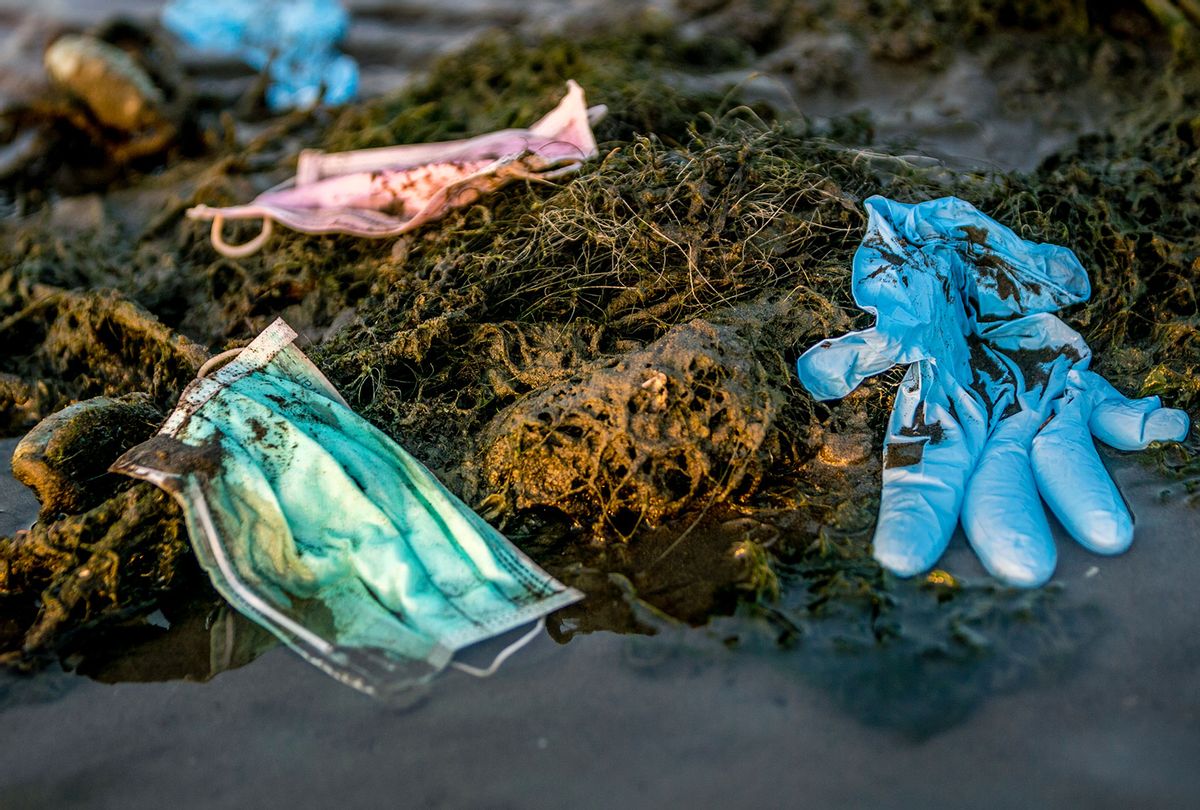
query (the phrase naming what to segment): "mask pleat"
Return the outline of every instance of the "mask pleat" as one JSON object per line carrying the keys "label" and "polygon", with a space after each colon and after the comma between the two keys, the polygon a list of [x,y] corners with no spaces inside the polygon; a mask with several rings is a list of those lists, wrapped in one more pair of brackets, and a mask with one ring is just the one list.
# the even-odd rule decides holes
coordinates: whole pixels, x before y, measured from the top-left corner
{"label": "mask pleat", "polygon": [[[299,554],[282,579],[314,580],[322,593],[332,588],[336,594],[359,587],[369,590],[366,613],[391,611],[406,623],[419,616],[422,629],[437,636],[461,625],[462,614],[431,579],[410,542],[411,532],[402,528],[368,498],[362,485],[334,455],[345,440],[335,436],[326,445],[316,442],[291,422],[241,392],[262,383],[259,375],[251,375],[230,385],[220,397],[209,401],[199,414],[217,424],[248,462],[237,467],[262,470],[276,501],[274,506],[292,529]],[[353,615],[339,616],[339,632],[348,624],[362,625]],[[374,475],[373,471],[359,469],[359,476]]]}
{"label": "mask pleat", "polygon": [[[370,493],[373,500],[408,535],[421,535],[421,543],[408,545],[424,563],[436,587],[446,594],[472,621],[482,625],[511,610],[511,602],[530,602],[550,591],[548,578],[534,575],[526,562],[507,552],[508,542],[466,507],[416,461],[367,422],[340,405],[325,399],[293,414],[293,425],[319,443]],[[263,382],[275,390],[257,386],[245,394],[270,403],[272,397],[304,398],[305,392],[291,381],[272,377]],[[397,476],[406,486],[394,487],[393,477]],[[378,552],[385,557],[393,551],[383,548]],[[234,385],[242,393],[241,382]]]}

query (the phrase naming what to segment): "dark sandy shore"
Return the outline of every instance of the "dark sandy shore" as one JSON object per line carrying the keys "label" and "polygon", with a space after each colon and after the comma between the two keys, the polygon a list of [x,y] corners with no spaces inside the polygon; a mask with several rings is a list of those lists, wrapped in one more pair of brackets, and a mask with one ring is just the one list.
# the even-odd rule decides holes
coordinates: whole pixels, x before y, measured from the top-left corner
{"label": "dark sandy shore", "polygon": [[[408,710],[388,708],[335,683],[282,648],[202,684],[181,681],[108,685],[58,671],[0,683],[0,719],[7,742],[0,773],[1,807],[311,807],[389,805],[404,807],[657,807],[932,806],[1189,807],[1200,787],[1200,644],[1196,630],[1195,570],[1200,570],[1200,537],[1194,513],[1167,484],[1129,459],[1116,462],[1117,479],[1138,515],[1138,539],[1128,555],[1103,560],[1061,541],[1058,581],[1071,605],[1094,610],[1101,630],[1068,674],[986,699],[966,721],[921,740],[889,729],[887,717],[860,718],[807,679],[802,658],[730,652],[698,630],[643,639],[596,633],[558,647],[544,635],[487,682],[449,673]],[[945,566],[955,574],[979,574],[973,555],[958,539]],[[32,510],[11,500],[19,487],[0,476],[8,520],[31,519]]]}
{"label": "dark sandy shore", "polygon": [[1,439],[0,444],[0,456],[5,460],[3,473],[0,477],[0,536],[8,536],[18,530],[28,528],[36,516],[38,504],[31,491],[14,480],[9,473],[8,461],[19,439]]}

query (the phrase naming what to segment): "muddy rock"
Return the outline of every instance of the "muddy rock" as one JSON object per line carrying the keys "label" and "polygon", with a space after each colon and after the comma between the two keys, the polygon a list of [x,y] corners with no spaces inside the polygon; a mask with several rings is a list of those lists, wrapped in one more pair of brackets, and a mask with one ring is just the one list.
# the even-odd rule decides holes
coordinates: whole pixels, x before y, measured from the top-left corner
{"label": "muddy rock", "polygon": [[128,447],[146,439],[154,430],[162,416],[144,393],[117,398],[99,397],[70,406],[40,423],[19,444],[13,456],[13,475],[34,489],[42,505],[38,523],[31,529],[0,540],[0,614],[6,618],[0,629],[0,664],[26,662],[33,656],[54,650],[76,630],[112,618],[123,618],[153,609],[156,600],[176,585],[180,569],[195,570],[178,507],[156,487],[105,472],[109,464]]}
{"label": "muddy rock", "polygon": [[[181,156],[196,154],[204,148],[195,99],[170,42],[150,28],[118,18],[87,32],[60,35],[40,54],[44,77],[9,75],[19,88],[17,98],[0,110],[0,191],[12,198],[20,212],[35,210],[64,194],[74,195],[128,185],[141,172],[157,168]],[[46,42],[43,32],[25,45]]]}
{"label": "muddy rock", "polygon": [[494,419],[483,435],[481,465],[492,492],[501,492],[515,510],[556,510],[589,527],[597,538],[628,538],[639,527],[649,527],[718,498],[747,493],[756,487],[771,443],[772,425],[782,396],[754,353],[752,343],[732,327],[696,320],[676,327],[648,347],[626,354],[619,362],[550,386],[520,401]]}
{"label": "muddy rock", "polygon": [[89,33],[64,35],[53,42],[44,54],[44,66],[51,81],[69,102],[57,109],[57,116],[87,136],[93,145],[101,147],[112,163],[121,164],[161,152],[176,141],[185,125],[191,100],[181,71],[169,45],[152,32],[134,24],[117,20]]}
{"label": "muddy rock", "polygon": [[119,48],[88,35],[67,35],[56,40],[46,51],[44,60],[47,72],[54,81],[85,104],[101,125],[132,133],[165,123],[162,108],[165,102],[162,93],[131,57]]}
{"label": "muddy rock", "polygon": [[12,461],[13,476],[34,490],[41,504],[41,519],[46,520],[62,514],[76,514],[95,506],[114,493],[123,480],[106,472],[109,463],[127,449],[149,437],[163,417],[145,393],[134,393],[120,398],[96,397],[67,407],[42,421],[17,444]]}

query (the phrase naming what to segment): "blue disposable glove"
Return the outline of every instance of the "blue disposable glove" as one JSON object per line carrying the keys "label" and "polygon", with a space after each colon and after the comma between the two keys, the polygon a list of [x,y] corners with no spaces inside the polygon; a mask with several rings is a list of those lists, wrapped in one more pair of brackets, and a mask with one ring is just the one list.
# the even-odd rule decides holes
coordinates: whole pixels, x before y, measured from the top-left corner
{"label": "blue disposable glove", "polygon": [[928,570],[942,554],[960,517],[969,541],[990,573],[1014,585],[1038,586],[1052,576],[1057,556],[1038,491],[1073,536],[1092,551],[1111,554],[1125,550],[1132,539],[1132,519],[1096,452],[1091,435],[1121,449],[1141,449],[1153,441],[1184,439],[1189,425],[1187,414],[1162,407],[1156,398],[1129,401],[1088,368],[1091,352],[1081,337],[1050,312],[1090,296],[1087,274],[1069,249],[1026,241],[961,200],[949,197],[911,206],[875,196],[867,200],[868,231],[854,258],[852,280],[856,304],[877,316],[875,327],[815,345],[797,361],[801,382],[818,400],[844,397],[866,378],[900,363],[911,364],[896,396],[884,443],[883,489],[873,551],[882,565],[905,577]]}
{"label": "blue disposable glove", "polygon": [[266,93],[267,105],[274,111],[311,107],[319,101],[336,104],[352,101],[357,91],[359,69],[353,59],[338,52],[334,46],[345,35],[348,25],[348,16],[337,0],[171,0],[162,11],[165,26],[187,43],[197,49],[238,56],[256,70],[268,69],[270,80]]}

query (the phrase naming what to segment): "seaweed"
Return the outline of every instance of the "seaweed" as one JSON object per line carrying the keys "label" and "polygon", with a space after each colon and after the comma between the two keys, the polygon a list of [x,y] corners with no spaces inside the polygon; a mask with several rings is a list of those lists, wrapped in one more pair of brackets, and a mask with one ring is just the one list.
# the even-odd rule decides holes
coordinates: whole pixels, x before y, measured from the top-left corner
{"label": "seaweed", "polygon": [[79,292],[42,287],[32,302],[0,323],[0,339],[9,349],[0,366],[0,435],[15,435],[29,429],[33,423],[73,401],[99,395],[116,395],[145,390],[149,400],[161,408],[168,406],[207,356],[197,344],[167,329],[143,308],[108,292]]}
{"label": "seaweed", "polygon": [[556,104],[566,81],[573,78],[588,91],[588,104],[606,104],[610,112],[596,132],[599,141],[626,141],[635,134],[652,132],[666,139],[685,137],[688,127],[700,113],[717,108],[723,99],[714,93],[683,93],[666,78],[670,70],[707,71],[746,65],[749,53],[744,45],[728,35],[689,40],[675,34],[671,20],[647,13],[610,32],[592,32],[585,37],[562,34],[533,39],[513,33],[494,32],[473,43],[464,53],[443,57],[432,68],[428,77],[415,87],[389,97],[345,108],[323,135],[322,147],[334,151],[453,139],[501,128],[526,126]]}

